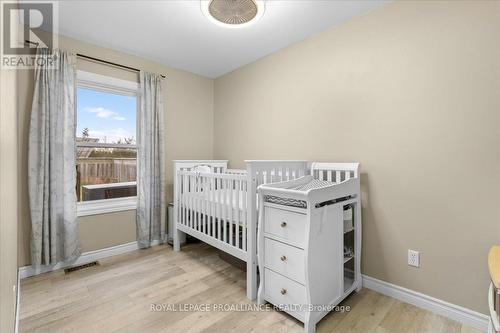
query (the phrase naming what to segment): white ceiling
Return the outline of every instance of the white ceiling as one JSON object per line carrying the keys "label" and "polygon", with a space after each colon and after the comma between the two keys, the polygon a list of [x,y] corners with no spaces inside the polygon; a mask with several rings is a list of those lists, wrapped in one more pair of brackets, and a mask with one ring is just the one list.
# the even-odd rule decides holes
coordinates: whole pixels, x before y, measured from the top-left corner
{"label": "white ceiling", "polygon": [[172,67],[182,69],[208,77],[215,78],[332,26],[369,11],[388,2],[384,0],[354,1],[322,0],[267,0],[264,16],[260,20],[249,27],[240,29],[229,29],[212,24],[202,13],[199,0],[135,1],[66,1],[59,2],[59,33],[98,45],[119,50],[153,60]]}

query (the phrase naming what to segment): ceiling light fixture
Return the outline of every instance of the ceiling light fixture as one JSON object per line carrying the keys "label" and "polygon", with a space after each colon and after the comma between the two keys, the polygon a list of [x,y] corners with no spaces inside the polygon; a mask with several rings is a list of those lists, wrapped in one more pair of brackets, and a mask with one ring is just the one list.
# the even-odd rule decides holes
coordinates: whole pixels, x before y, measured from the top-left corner
{"label": "ceiling light fixture", "polygon": [[264,13],[265,9],[265,0],[200,0],[201,9],[204,15],[212,22],[220,26],[231,28],[241,28],[249,26],[260,19]]}

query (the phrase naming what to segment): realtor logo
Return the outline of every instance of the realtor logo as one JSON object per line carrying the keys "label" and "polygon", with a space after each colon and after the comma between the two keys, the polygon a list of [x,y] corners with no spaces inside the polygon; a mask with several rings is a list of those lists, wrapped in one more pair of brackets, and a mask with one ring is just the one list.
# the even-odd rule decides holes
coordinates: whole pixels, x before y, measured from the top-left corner
{"label": "realtor logo", "polygon": [[1,1],[1,16],[2,21],[1,28],[1,67],[10,69],[15,68],[33,68],[35,63],[35,51],[37,47],[47,48],[52,49],[57,48],[57,35],[55,21],[57,17],[57,2],[53,1],[21,1],[17,2]]}

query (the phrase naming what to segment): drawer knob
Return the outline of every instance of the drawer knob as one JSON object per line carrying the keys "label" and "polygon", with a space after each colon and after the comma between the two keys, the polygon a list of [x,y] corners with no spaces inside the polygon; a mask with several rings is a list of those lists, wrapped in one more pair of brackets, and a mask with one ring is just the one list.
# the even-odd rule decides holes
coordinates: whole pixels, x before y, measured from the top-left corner
{"label": "drawer knob", "polygon": [[287,223],[283,221],[282,223],[281,221],[281,227],[286,227]]}
{"label": "drawer knob", "polygon": [[284,255],[282,255],[280,259],[282,260],[280,261],[286,261],[287,259],[288,258]]}
{"label": "drawer knob", "polygon": [[281,290],[281,294],[284,295],[287,293],[287,290],[283,288]]}

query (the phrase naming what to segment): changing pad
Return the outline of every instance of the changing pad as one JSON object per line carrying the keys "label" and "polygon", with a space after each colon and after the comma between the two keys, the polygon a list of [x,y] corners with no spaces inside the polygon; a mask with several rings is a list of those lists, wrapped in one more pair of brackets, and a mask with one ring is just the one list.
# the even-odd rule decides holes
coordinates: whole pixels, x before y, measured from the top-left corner
{"label": "changing pad", "polygon": [[[267,202],[282,205],[300,208],[307,208],[307,205],[305,201],[301,200],[285,198],[267,195],[264,199]],[[331,186],[336,184],[332,182],[317,179],[313,179],[307,183],[301,185],[296,187],[288,188],[290,189],[300,191],[307,191],[313,189],[321,188]]]}

